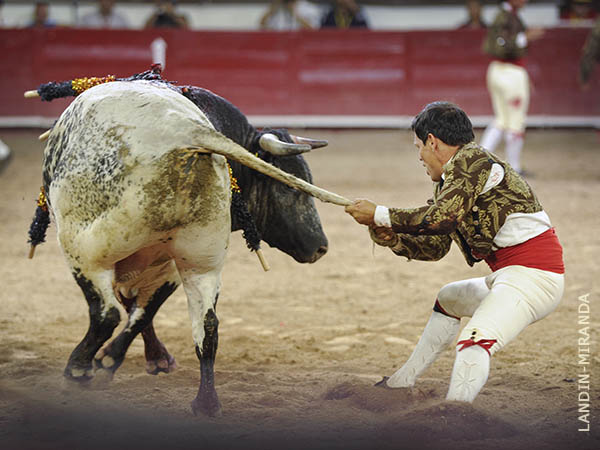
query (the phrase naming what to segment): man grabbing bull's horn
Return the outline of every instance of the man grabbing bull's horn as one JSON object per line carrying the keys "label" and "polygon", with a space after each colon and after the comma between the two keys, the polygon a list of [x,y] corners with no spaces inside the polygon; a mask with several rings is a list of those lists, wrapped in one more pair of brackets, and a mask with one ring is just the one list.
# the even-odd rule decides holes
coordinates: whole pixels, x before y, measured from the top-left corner
{"label": "man grabbing bull's horn", "polygon": [[435,185],[433,199],[425,206],[410,209],[381,207],[368,200],[357,200],[345,210],[359,223],[368,226],[371,237],[377,244],[388,247],[396,254],[411,259],[435,261],[447,254],[453,241],[458,245],[469,265],[485,260],[493,272],[488,276],[449,283],[439,291],[432,314],[416,347],[406,363],[389,378],[385,377],[378,385],[391,388],[411,387],[425,370],[459,334],[461,317],[472,317],[458,337],[456,358],[446,399],[471,403],[487,381],[491,356],[511,341],[528,325],[545,317],[558,306],[564,291],[564,268],[561,245],[546,213],[529,185],[511,166],[475,143],[471,121],[457,105],[445,102],[436,102],[428,105],[416,116],[412,124],[415,145],[419,151],[419,158]]}

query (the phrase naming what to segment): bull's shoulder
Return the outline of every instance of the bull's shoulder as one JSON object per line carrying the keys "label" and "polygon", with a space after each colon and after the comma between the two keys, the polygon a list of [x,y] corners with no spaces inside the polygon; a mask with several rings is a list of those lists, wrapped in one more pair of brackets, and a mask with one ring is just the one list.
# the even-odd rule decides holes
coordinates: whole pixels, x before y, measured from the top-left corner
{"label": "bull's shoulder", "polygon": [[187,86],[182,89],[183,95],[193,102],[207,117],[215,129],[245,148],[249,149],[254,139],[256,132],[253,126],[249,123],[247,118],[238,107],[224,98],[206,89],[193,86]]}

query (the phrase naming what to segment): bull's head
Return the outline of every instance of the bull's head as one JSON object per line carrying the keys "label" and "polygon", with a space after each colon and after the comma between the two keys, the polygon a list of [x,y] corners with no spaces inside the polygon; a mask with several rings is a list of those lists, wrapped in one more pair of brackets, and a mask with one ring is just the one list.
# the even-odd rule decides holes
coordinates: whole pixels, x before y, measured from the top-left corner
{"label": "bull's head", "polygon": [[[262,239],[270,245],[288,254],[301,263],[311,263],[316,261],[327,252],[328,242],[322,228],[319,216],[312,197],[269,177],[253,172],[252,176],[246,176],[239,180],[243,195],[247,199],[250,212],[254,216]],[[282,170],[306,181],[312,183],[312,176],[305,159],[300,155],[314,148],[326,146],[328,142],[308,139],[290,135],[286,130],[267,130],[257,134],[251,152],[260,154],[261,158]]]}

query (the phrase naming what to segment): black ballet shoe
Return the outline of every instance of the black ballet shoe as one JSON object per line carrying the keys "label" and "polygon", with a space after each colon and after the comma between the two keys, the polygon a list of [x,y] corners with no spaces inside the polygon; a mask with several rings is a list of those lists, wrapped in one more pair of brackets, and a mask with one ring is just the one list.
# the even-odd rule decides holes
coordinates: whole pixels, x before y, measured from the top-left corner
{"label": "black ballet shoe", "polygon": [[389,380],[389,377],[385,376],[384,375],[383,379],[373,385],[376,387],[387,389],[393,389],[387,385],[387,380]]}

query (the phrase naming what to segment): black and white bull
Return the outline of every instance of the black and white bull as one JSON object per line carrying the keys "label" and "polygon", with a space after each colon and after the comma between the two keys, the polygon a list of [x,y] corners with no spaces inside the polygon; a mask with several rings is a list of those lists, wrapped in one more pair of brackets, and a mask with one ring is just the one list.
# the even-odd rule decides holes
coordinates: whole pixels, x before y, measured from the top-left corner
{"label": "black and white bull", "polygon": [[[327,243],[312,197],[284,185],[234,161],[249,158],[261,161],[246,150],[264,153],[259,146],[262,136],[233,105],[208,91],[196,88],[180,90],[164,83],[144,81],[126,81],[99,85],[78,96],[58,119],[50,134],[44,154],[43,179],[49,205],[56,223],[59,242],[70,268],[88,303],[90,322],[86,335],[70,356],[64,374],[69,379],[85,383],[97,378],[110,378],[121,364],[132,340],[142,331],[150,372],[168,371],[175,363],[155,334],[152,325],[154,314],[181,282],[187,297],[193,337],[201,371],[199,391],[192,403],[193,413],[220,414],[221,407],[214,386],[213,369],[218,339],[218,321],[215,310],[221,282],[221,274],[231,230],[238,229],[231,219],[230,177],[226,158],[211,151],[225,149],[262,239],[302,262],[316,262],[327,250]],[[264,159],[303,180],[311,181],[310,170],[301,155],[274,156],[269,154]],[[122,332],[103,348],[120,320],[118,302],[126,307],[128,322]],[[311,149],[304,143],[300,145],[283,146],[284,152]],[[287,133],[280,130],[279,137],[291,142]]]}

